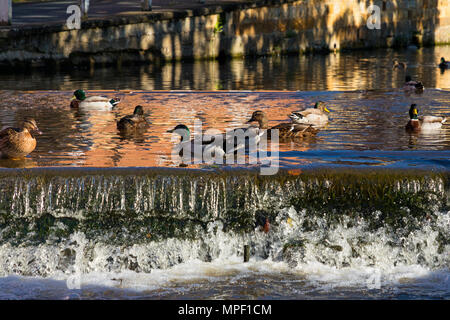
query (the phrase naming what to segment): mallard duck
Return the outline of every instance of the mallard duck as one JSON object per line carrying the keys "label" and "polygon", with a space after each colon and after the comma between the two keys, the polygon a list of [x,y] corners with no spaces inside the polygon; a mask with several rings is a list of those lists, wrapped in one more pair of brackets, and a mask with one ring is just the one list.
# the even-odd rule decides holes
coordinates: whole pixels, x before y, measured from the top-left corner
{"label": "mallard duck", "polygon": [[0,154],[2,158],[18,159],[24,157],[30,153],[35,149],[36,145],[36,140],[34,136],[36,134],[42,134],[42,133],[37,126],[35,119],[29,119],[24,121],[22,128],[13,128],[9,127],[4,129],[0,132]]}
{"label": "mallard duck", "polygon": [[402,69],[406,69],[407,67],[407,66],[406,62],[400,62],[396,59],[394,59],[393,62],[393,69],[398,68]]}
{"label": "mallard duck", "polygon": [[413,91],[417,93],[421,93],[425,89],[422,83],[423,82],[412,80],[411,76],[407,75],[405,78],[405,83],[403,87],[404,91],[410,92],[408,91]]}
{"label": "mallard duck", "polygon": [[88,110],[95,110],[108,111],[114,108],[121,100],[117,98],[111,99],[104,97],[100,96],[96,96],[86,97],[85,91],[79,89],[74,91],[74,95],[72,98],[70,105],[71,108],[78,108]]}
{"label": "mallard duck", "polygon": [[[282,123],[269,128],[268,123],[268,119],[264,111],[254,111],[252,116],[248,123],[253,122],[257,122],[260,129],[274,129],[278,130],[279,138],[282,139],[308,137],[316,135],[320,131],[309,124]],[[267,137],[269,140],[271,137],[271,131],[269,131]]]}
{"label": "mallard duck", "polygon": [[320,101],[315,104],[313,108],[308,108],[304,110],[296,111],[292,112],[289,116],[293,123],[298,124],[310,124],[314,126],[322,126],[328,122],[328,115],[324,112],[330,112],[326,107],[324,101]]}
{"label": "mallard duck", "polygon": [[[201,146],[202,154],[205,156],[215,157],[216,159],[228,156],[239,152],[239,150],[244,150],[244,153],[249,150],[249,143],[253,142],[256,146],[259,142],[262,134],[259,128],[254,127],[233,129],[225,133],[221,133],[210,135],[202,134],[201,138],[196,137],[190,141],[190,130],[185,124],[179,124],[173,129],[166,132],[179,134],[181,138],[180,144],[178,145],[176,150],[180,149],[178,155],[183,157],[183,150],[190,147],[191,157],[197,156],[195,153],[195,147]],[[190,146],[185,145],[190,143]]]}
{"label": "mallard duck", "polygon": [[135,107],[134,112],[132,115],[128,115],[121,118],[117,123],[117,129],[122,132],[132,132],[137,131],[146,127],[147,127],[148,124],[145,118],[143,108],[143,107],[139,105]]}
{"label": "mallard duck", "polygon": [[416,104],[411,104],[409,112],[410,119],[405,128],[409,131],[432,130],[441,128],[446,121],[446,117],[436,116],[424,116],[418,117],[418,110]]}
{"label": "mallard duck", "polygon": [[439,66],[438,64],[439,68],[445,69],[450,68],[450,61],[446,61],[444,57],[441,57],[440,63]]}
{"label": "mallard duck", "polygon": [[[214,143],[216,137],[212,136],[205,138],[203,135],[201,139],[198,138],[190,139],[190,131],[188,127],[183,124],[179,124],[175,128],[166,131],[169,133],[174,133],[179,134],[181,138],[180,142],[174,151],[181,157],[185,158],[191,156],[189,157],[193,158],[197,157],[196,150],[200,144],[201,147],[202,157],[203,159],[203,155],[209,155],[215,158],[222,158],[226,155],[223,147]],[[184,155],[184,150],[190,150],[191,155]]]}

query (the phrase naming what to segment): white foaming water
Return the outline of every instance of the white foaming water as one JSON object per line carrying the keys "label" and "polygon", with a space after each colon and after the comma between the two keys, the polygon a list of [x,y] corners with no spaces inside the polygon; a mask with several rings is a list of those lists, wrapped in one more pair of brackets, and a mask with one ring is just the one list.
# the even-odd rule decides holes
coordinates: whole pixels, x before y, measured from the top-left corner
{"label": "white foaming water", "polygon": [[[14,247],[8,243],[0,246],[0,288],[0,298],[88,298],[219,298],[329,298],[346,298],[388,297],[411,298],[417,297],[450,298],[450,262],[449,251],[450,213],[436,213],[434,221],[425,221],[411,232],[401,232],[386,227],[370,230],[365,220],[349,225],[347,221],[331,225],[321,216],[306,216],[305,212],[297,212],[291,207],[280,211],[270,231],[266,234],[259,226],[250,234],[242,235],[224,231],[221,222],[210,222],[206,232],[200,231],[197,240],[168,239],[141,244],[114,246],[103,242],[99,239],[87,239],[83,233],[74,233],[65,243],[47,243],[34,246]],[[243,244],[250,244],[252,257],[248,263],[243,263]],[[314,227],[306,227],[306,222]]]}

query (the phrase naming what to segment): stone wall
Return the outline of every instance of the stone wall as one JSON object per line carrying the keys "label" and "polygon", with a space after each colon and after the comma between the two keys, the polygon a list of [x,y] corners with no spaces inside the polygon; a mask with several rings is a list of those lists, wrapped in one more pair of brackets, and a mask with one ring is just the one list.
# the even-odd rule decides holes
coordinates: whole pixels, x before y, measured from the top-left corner
{"label": "stone wall", "polygon": [[[53,61],[74,64],[120,64],[130,62],[144,62],[153,63],[166,60],[215,58],[221,56],[239,56],[301,53],[315,51],[404,46],[412,44],[423,45],[450,44],[450,0],[296,0],[263,0],[249,3],[214,7],[182,12],[169,12],[108,20],[83,22],[81,30],[68,30],[66,26],[45,26],[40,28],[0,29],[0,62],[9,64],[24,63],[40,64],[44,62]],[[366,24],[370,14],[367,9],[372,4],[379,6],[381,11],[381,29],[369,29]]]}

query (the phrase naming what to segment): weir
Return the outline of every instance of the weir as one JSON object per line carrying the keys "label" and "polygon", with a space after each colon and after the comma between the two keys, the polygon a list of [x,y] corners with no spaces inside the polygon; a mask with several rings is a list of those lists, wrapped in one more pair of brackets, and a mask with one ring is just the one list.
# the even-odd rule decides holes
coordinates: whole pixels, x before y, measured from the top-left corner
{"label": "weir", "polygon": [[[448,173],[443,173],[407,170],[403,172],[387,170],[314,169],[291,174],[286,170],[275,176],[260,176],[256,170],[191,170],[151,168],[95,169],[41,169],[23,170],[0,170],[0,205],[2,225],[11,227],[18,221],[42,219],[49,221],[61,219],[90,227],[101,228],[98,222],[106,223],[112,227],[121,220],[137,226],[144,221],[171,222],[176,231],[188,236],[193,236],[186,227],[192,224],[200,225],[216,220],[223,221],[225,229],[243,232],[252,231],[258,224],[263,225],[266,218],[275,219],[278,209],[292,206],[297,210],[307,210],[310,214],[323,213],[336,222],[344,216],[368,218],[375,225],[382,221],[386,224],[403,225],[406,219],[424,219],[432,211],[447,208],[449,188]],[[175,235],[161,226],[155,228],[153,238]],[[375,218],[373,213],[378,211],[383,215]]]}
{"label": "weir", "polygon": [[[53,275],[57,272],[121,271],[128,270],[149,272],[153,269],[166,268],[194,258],[209,262],[224,256],[244,255],[244,244],[249,244],[252,257],[285,261],[294,266],[312,255],[323,264],[341,266],[360,262],[361,256],[368,265],[379,259],[366,252],[380,245],[385,250],[394,250],[388,259],[394,265],[403,262],[423,264],[432,268],[440,268],[449,262],[445,252],[449,246],[448,219],[449,173],[416,170],[362,169],[329,169],[281,170],[276,176],[260,176],[256,171],[244,169],[212,170],[149,168],[61,168],[21,169],[0,170],[0,273],[13,273],[27,275]],[[262,230],[266,219],[270,222],[270,232]]]}

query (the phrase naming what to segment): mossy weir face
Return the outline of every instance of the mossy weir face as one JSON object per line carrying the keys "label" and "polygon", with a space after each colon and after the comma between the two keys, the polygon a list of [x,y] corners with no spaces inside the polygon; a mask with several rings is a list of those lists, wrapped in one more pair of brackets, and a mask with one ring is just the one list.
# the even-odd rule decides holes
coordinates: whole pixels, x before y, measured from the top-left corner
{"label": "mossy weir face", "polygon": [[[256,171],[244,170],[213,171],[166,169],[79,169],[7,170],[0,172],[0,241],[16,243],[27,242],[39,243],[49,240],[62,241],[75,231],[80,231],[93,240],[101,234],[104,241],[121,243],[154,241],[169,238],[196,239],[206,229],[209,222],[221,221],[224,232],[248,233],[265,224],[266,218],[275,225],[279,209],[293,207],[298,212],[304,211],[311,221],[318,216],[324,217],[331,224],[338,224],[345,218],[355,222],[362,218],[374,229],[387,226],[411,231],[426,219],[432,219],[433,212],[448,210],[449,174],[420,171],[366,170],[307,170],[295,176],[284,170],[274,176],[259,176]],[[318,228],[312,222],[310,228]],[[305,225],[308,229],[308,220]]]}

